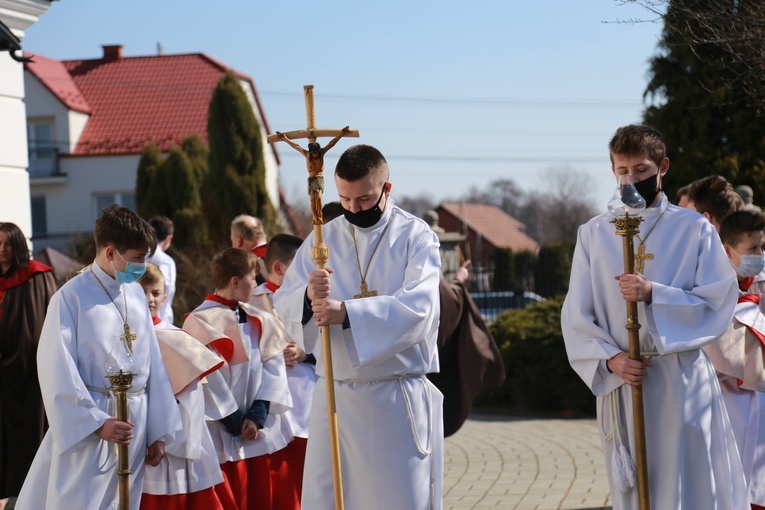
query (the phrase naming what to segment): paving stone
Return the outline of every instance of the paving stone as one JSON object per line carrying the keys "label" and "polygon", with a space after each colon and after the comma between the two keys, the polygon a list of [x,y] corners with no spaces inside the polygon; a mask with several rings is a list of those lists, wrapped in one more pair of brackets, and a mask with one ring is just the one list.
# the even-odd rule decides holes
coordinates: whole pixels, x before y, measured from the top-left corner
{"label": "paving stone", "polygon": [[609,509],[609,491],[607,477],[595,420],[545,420],[475,414],[467,421],[456,435],[447,438],[444,485],[444,509],[449,510],[475,510],[495,508],[526,510],[580,510]]}

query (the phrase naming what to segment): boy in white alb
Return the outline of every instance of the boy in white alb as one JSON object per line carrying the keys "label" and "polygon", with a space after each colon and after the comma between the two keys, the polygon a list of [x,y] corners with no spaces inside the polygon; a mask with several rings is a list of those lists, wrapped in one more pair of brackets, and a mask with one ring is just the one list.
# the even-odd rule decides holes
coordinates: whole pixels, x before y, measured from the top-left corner
{"label": "boy in white alb", "polygon": [[[207,421],[222,470],[239,508],[243,510],[273,508],[273,492],[270,477],[269,454],[285,447],[287,443],[275,423],[275,416],[284,412],[292,406],[286,375],[286,369],[282,352],[289,342],[275,331],[272,317],[246,303],[256,286],[257,258],[252,252],[231,247],[217,255],[212,262],[212,274],[216,289],[215,294],[208,294],[205,301],[185,318],[184,329],[193,336],[219,353],[226,362],[221,369],[222,384],[213,379],[207,382],[206,406],[217,406],[220,400],[234,398],[237,410],[219,421]],[[222,346],[220,339],[228,339],[230,347]]]}
{"label": "boy in white alb", "polygon": [[172,243],[174,232],[174,225],[171,219],[164,216],[157,216],[150,219],[149,223],[154,230],[157,236],[157,248],[152,256],[147,257],[147,262],[155,264],[159,267],[164,277],[166,298],[161,307],[159,314],[163,321],[173,325],[174,319],[172,304],[174,299],[176,288],[176,276],[177,272],[175,260],[166,253]]}
{"label": "boy in white alb", "polygon": [[[272,475],[275,485],[281,487],[282,493],[293,492],[295,501],[295,506],[284,502],[280,508],[289,507],[300,508],[304,467],[312,398],[316,379],[315,368],[315,358],[304,351],[304,346],[300,346],[293,340],[283,352],[288,369],[287,374],[290,390],[294,407],[279,417],[284,437],[293,438],[285,448],[274,453],[271,457]],[[268,280],[256,288],[250,300],[251,304],[279,317],[273,307],[273,294],[282,284],[285,273],[302,243],[301,239],[293,235],[281,233],[274,236],[268,244],[264,259],[267,268]]]}
{"label": "boy in white alb", "polygon": [[[609,145],[613,174],[618,178],[632,178],[636,191],[646,200],[637,247],[652,256],[636,274],[624,274],[623,240],[616,234],[612,213],[601,214],[580,227],[573,259],[569,289],[560,318],[568,357],[572,367],[597,397],[600,430],[614,509],[639,509],[638,490],[629,474],[628,452],[634,452],[632,386],[643,386],[648,483],[652,509],[743,510],[749,506],[746,482],[714,368],[701,348],[715,341],[730,324],[736,299],[735,274],[712,225],[697,213],[671,205],[661,190],[661,182],[671,165],[659,132],[647,126],[630,125],[618,129]],[[637,303],[640,321],[639,338],[642,360],[632,360],[628,353],[626,300]]]}
{"label": "boy in white alb", "polygon": [[740,210],[725,216],[719,224],[719,233],[726,253],[737,274],[739,293],[732,323],[718,341],[704,347],[716,370],[748,484],[751,509],[762,509],[765,504],[765,422],[762,393],[765,388],[765,315],[761,296],[765,286],[763,247],[765,243],[765,214],[748,210]]}
{"label": "boy in white alb", "polygon": [[[205,419],[205,409],[202,382],[205,377],[220,369],[225,361],[184,331],[162,320],[158,314],[166,298],[164,277],[159,267],[148,263],[146,272],[139,281],[144,288],[164,363],[181,412],[183,427],[166,447],[166,454],[158,466],[147,466],[145,475],[141,510],[193,510],[201,508],[208,510],[235,510],[232,499],[222,502],[213,487],[224,482],[215,449]],[[236,409],[232,401],[226,416]]]}
{"label": "boy in white alb", "polygon": [[[65,284],[51,299],[40,339],[38,354],[38,375],[50,427],[36,456],[16,504],[18,510],[103,510],[116,508],[118,482],[116,444],[129,446],[130,488],[130,509],[139,510],[145,464],[156,465],[164,458],[164,440],[181,427],[180,414],[163,364],[143,290],[136,281],[145,271],[145,255],[156,246],[155,234],[149,225],[130,209],[112,204],[104,209],[96,221],[94,233],[97,253],[94,263]],[[136,373],[127,395],[130,422],[118,421],[107,375],[108,368],[117,365]]]}

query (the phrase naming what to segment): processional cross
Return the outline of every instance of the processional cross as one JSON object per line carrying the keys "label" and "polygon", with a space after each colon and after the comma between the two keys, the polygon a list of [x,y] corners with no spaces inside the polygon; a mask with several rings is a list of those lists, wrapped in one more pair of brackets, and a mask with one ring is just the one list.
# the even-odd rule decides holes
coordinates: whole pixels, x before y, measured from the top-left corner
{"label": "processional cross", "polygon": [[[322,195],[324,188],[324,155],[343,137],[359,137],[358,130],[350,130],[348,126],[342,129],[317,129],[316,125],[313,92],[313,85],[304,85],[307,129],[284,132],[277,132],[267,138],[268,143],[284,141],[305,157],[308,171],[308,191],[313,219],[314,243],[311,254],[314,261],[319,269],[324,269],[329,256],[329,251],[323,239]],[[344,509],[340,460],[340,451],[335,400],[332,356],[329,326],[324,324],[321,328],[327,398],[328,418],[332,461],[335,509],[340,510]],[[333,139],[323,148],[315,141],[319,137],[331,137],[332,135]],[[306,138],[309,142],[307,151],[292,140]]]}

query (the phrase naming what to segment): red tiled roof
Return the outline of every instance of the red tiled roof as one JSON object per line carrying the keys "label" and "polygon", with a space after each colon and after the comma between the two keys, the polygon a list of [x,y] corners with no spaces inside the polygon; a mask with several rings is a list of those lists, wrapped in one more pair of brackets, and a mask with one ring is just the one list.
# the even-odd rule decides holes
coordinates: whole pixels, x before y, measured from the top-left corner
{"label": "red tiled roof", "polygon": [[524,225],[514,218],[495,206],[479,204],[467,204],[444,202],[439,206],[456,218],[462,219],[473,230],[480,233],[482,237],[496,247],[501,248],[511,248],[514,252],[527,251],[538,252],[539,244],[523,232]]}
{"label": "red tiled roof", "polygon": [[[135,57],[121,57],[64,61],[60,62],[90,107],[91,115],[72,155],[139,154],[147,140],[153,140],[163,152],[168,151],[172,145],[179,145],[185,137],[197,134],[207,143],[207,121],[209,104],[214,88],[229,68],[204,54],[184,54]],[[237,77],[249,82],[262,118],[266,120],[252,78],[232,70]],[[57,91],[46,84],[62,101],[66,102]],[[268,124],[263,127],[269,132]]]}
{"label": "red tiled roof", "polygon": [[[90,114],[91,110],[80,90],[62,62],[44,57],[39,55],[34,55],[32,62],[25,63],[25,68],[38,78],[39,81],[47,88],[69,109]],[[25,56],[31,56],[26,53]]]}

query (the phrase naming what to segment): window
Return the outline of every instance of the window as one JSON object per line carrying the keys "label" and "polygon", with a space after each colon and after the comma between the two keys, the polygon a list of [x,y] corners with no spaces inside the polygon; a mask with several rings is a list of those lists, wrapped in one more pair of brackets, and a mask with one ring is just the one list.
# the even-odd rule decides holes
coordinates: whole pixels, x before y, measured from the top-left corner
{"label": "window", "polygon": [[31,176],[40,177],[57,175],[59,172],[58,165],[57,150],[53,135],[54,127],[52,119],[30,119],[28,125],[28,142],[29,172]]}
{"label": "window", "polygon": [[31,208],[32,230],[32,237],[35,238],[43,237],[47,236],[47,223],[46,204],[46,200],[44,196],[38,197],[31,197]]}
{"label": "window", "polygon": [[93,195],[95,199],[94,203],[95,209],[94,214],[94,218],[97,218],[100,214],[103,208],[113,203],[129,208],[134,211],[136,210],[135,194],[132,192],[118,193],[101,193]]}

